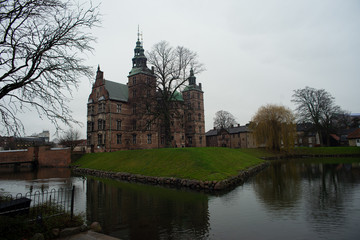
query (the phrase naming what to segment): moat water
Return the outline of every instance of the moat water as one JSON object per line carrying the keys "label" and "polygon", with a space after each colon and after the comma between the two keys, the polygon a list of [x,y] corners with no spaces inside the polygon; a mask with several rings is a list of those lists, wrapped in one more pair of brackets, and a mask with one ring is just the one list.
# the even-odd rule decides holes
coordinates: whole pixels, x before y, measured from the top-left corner
{"label": "moat water", "polygon": [[71,175],[70,169],[42,169],[32,172],[22,168],[20,172],[15,173],[8,169],[1,169],[0,180],[0,193],[25,193],[31,189],[40,191],[54,188],[75,186],[75,208],[77,213],[83,213],[88,222],[99,221],[103,228],[103,232],[109,235],[123,239],[277,239],[360,239],[360,162],[349,164],[326,164],[312,163],[318,160],[306,160],[292,160],[273,162],[270,167],[250,179],[245,183],[227,192],[215,194],[202,193],[189,190],[182,190],[96,178],[88,176],[79,176]]}

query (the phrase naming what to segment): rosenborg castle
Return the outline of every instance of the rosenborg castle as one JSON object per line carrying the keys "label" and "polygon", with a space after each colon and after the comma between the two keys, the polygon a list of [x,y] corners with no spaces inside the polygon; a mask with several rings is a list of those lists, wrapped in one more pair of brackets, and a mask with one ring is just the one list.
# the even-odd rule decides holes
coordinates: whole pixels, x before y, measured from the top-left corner
{"label": "rosenborg castle", "polygon": [[[87,110],[87,143],[89,152],[104,152],[131,149],[143,149],[160,148],[165,147],[165,139],[164,128],[160,119],[155,117],[145,106],[145,100],[148,104],[149,99],[153,99],[150,107],[154,108],[157,103],[156,78],[154,70],[147,67],[147,58],[145,57],[142,43],[138,38],[134,52],[134,56],[132,59],[132,67],[126,83],[121,83],[117,81],[105,80],[103,72],[98,68],[95,81],[88,99]],[[176,114],[171,114],[171,124],[170,128],[171,134],[171,147],[206,147],[204,111],[204,101],[201,83],[197,84],[193,71],[190,71],[187,84],[182,92],[176,92],[171,100],[176,109]]]}

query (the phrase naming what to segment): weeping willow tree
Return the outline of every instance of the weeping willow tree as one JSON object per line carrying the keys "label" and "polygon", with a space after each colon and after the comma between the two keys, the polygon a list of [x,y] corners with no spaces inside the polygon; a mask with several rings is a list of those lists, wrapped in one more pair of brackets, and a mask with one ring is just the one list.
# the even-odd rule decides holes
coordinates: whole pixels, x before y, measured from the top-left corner
{"label": "weeping willow tree", "polygon": [[294,146],[295,135],[296,133],[295,117],[290,109],[283,106],[273,105],[270,104],[265,106],[260,107],[255,115],[252,119],[250,127],[253,131],[256,140],[258,144],[265,144],[266,147],[271,150],[278,150],[283,149],[288,150]]}

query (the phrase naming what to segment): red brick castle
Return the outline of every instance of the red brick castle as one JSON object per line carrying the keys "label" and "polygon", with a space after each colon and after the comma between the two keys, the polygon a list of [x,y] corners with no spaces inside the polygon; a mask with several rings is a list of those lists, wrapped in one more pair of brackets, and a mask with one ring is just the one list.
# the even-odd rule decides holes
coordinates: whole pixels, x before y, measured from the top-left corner
{"label": "red brick castle", "polygon": [[[147,61],[142,44],[138,38],[134,52],[134,56],[132,59],[132,68],[128,76],[128,82],[124,84],[103,79],[105,74],[98,68],[95,82],[90,93],[87,106],[88,110],[87,117],[87,142],[90,152],[96,152],[113,151],[129,149],[141,149],[160,148],[165,147],[165,137],[164,128],[160,119],[156,117],[156,113],[151,110],[156,109],[157,104],[156,77],[153,69],[147,68]],[[171,113],[171,124],[170,128],[171,132],[171,147],[202,147],[206,146],[204,115],[204,102],[201,84],[196,85],[196,77],[191,69],[188,84],[181,92],[176,92],[172,98],[172,103],[176,110]]]}

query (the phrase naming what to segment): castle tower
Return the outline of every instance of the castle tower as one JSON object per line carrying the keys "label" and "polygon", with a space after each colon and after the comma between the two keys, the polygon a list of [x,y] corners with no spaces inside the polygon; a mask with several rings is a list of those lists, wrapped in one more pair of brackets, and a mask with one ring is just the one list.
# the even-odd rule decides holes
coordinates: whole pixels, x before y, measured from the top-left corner
{"label": "castle tower", "polygon": [[196,79],[193,69],[190,70],[190,75],[188,79],[189,85],[185,87],[184,91],[182,92],[185,104],[185,128],[186,146],[191,147],[206,147],[205,130],[204,107],[204,103],[202,86],[200,82],[198,86],[196,83]]}
{"label": "castle tower", "polygon": [[147,66],[147,59],[144,53],[142,42],[140,40],[140,35],[138,32],[138,37],[134,51],[134,56],[132,59],[132,68],[128,76],[128,102],[130,110],[130,121],[128,125],[128,129],[131,134],[126,141],[129,143],[130,149],[142,148],[152,148],[157,147],[158,142],[157,125],[153,120],[151,114],[155,110],[153,109],[156,104],[156,77],[153,70],[150,70]]}

